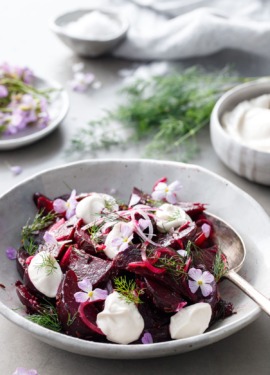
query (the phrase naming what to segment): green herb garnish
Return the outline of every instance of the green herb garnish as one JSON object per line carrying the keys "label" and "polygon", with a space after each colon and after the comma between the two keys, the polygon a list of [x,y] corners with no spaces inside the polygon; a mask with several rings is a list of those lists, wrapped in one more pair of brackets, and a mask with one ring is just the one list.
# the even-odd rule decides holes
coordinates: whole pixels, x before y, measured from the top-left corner
{"label": "green herb garnish", "polygon": [[142,302],[139,295],[144,294],[144,289],[138,289],[134,280],[128,280],[126,276],[121,276],[114,279],[115,290],[118,292],[125,301],[129,303],[133,303],[137,304],[142,303]]}
{"label": "green herb garnish", "polygon": [[41,210],[40,212],[36,214],[35,218],[33,220],[32,224],[29,224],[29,220],[27,223],[22,229],[21,236],[22,234],[22,243],[24,248],[28,253],[30,255],[34,255],[38,247],[38,246],[35,242],[35,237],[39,232],[41,230],[46,228],[51,224],[54,222],[56,215],[55,213],[51,212],[46,215],[44,215],[44,210]]}
{"label": "green herb garnish", "polygon": [[[174,158],[181,153],[180,159],[184,160],[190,158],[198,148],[193,137],[204,127],[208,125],[211,112],[220,95],[234,85],[244,80],[233,76],[228,68],[218,73],[206,73],[197,67],[186,69],[181,73],[174,72],[164,76],[153,77],[144,80],[140,79],[124,88],[120,93],[126,101],[112,112],[107,112],[105,116],[99,120],[91,121],[87,127],[80,130],[78,134],[73,137],[71,151],[79,152],[90,151],[95,151],[132,141],[148,140],[145,151],[146,156],[152,156],[156,158],[162,158],[166,155],[170,155]],[[132,129],[132,135],[123,139],[123,127],[113,128],[114,123],[119,123]]]}
{"label": "green herb garnish", "polygon": [[[42,254],[42,262],[36,265],[37,268],[40,269],[44,268],[47,275],[50,275],[57,270],[56,263],[57,265],[57,262],[53,256],[50,255],[52,254],[47,253],[49,254]],[[41,254],[40,252],[39,254]]]}
{"label": "green herb garnish", "polygon": [[213,267],[213,272],[215,279],[216,283],[217,282],[224,276],[228,269],[227,266],[226,261],[223,256],[222,252],[219,250],[216,255]]}
{"label": "green herb garnish", "polygon": [[59,332],[61,331],[61,326],[56,309],[54,306],[50,304],[45,304],[47,305],[43,305],[40,314],[33,314],[28,316],[27,318],[31,321],[44,327],[54,331]]}

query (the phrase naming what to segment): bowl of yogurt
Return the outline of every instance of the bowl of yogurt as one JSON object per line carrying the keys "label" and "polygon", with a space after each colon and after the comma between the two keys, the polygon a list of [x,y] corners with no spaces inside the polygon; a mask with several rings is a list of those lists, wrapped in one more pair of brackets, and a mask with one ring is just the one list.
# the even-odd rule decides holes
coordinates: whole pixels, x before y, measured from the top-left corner
{"label": "bowl of yogurt", "polygon": [[59,38],[62,42],[78,55],[88,57],[97,57],[110,52],[125,39],[129,26],[128,22],[120,15],[110,10],[98,8],[92,9],[79,9],[67,12],[56,17],[50,21],[50,28]]}
{"label": "bowl of yogurt", "polygon": [[270,79],[260,79],[254,81],[242,84],[230,90],[221,97],[216,104],[212,112],[210,124],[211,137],[211,141],[215,151],[224,164],[236,173],[243,177],[255,182],[266,185],[270,185]]}

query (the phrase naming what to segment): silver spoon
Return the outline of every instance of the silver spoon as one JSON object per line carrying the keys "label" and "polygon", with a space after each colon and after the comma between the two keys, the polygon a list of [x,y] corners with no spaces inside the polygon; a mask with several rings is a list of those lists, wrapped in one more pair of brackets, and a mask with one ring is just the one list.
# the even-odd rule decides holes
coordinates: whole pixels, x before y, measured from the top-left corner
{"label": "silver spoon", "polygon": [[216,235],[219,241],[219,245],[221,250],[225,255],[227,259],[228,265],[228,270],[224,276],[226,278],[230,280],[259,305],[261,309],[265,311],[270,316],[270,301],[253,287],[244,279],[237,273],[243,265],[245,259],[246,253],[246,249],[243,241],[239,234],[227,223],[218,217],[214,215],[207,212],[206,215],[210,220],[213,224],[215,229]]}

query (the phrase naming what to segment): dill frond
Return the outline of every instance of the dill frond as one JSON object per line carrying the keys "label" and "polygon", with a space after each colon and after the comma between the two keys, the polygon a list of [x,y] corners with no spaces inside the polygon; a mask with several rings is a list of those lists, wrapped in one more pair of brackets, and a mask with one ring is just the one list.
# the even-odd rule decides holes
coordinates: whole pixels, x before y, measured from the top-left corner
{"label": "dill frond", "polygon": [[137,304],[142,303],[142,302],[139,295],[144,294],[144,289],[138,289],[134,280],[128,280],[126,276],[121,276],[114,279],[115,291],[117,291],[125,301],[129,303],[133,303]]}

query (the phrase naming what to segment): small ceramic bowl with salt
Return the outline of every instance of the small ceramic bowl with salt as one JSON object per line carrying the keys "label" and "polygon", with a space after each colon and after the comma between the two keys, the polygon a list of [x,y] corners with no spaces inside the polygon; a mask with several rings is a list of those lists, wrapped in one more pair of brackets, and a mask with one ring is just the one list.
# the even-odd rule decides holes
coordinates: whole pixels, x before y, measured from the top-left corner
{"label": "small ceramic bowl with salt", "polygon": [[217,102],[212,112],[210,124],[211,140],[214,149],[216,153],[226,166],[239,175],[244,177],[251,181],[266,185],[270,185],[270,79],[260,79],[239,85],[225,93]]}
{"label": "small ceramic bowl with salt", "polygon": [[129,26],[128,22],[121,16],[111,11],[98,8],[99,9],[80,9],[72,11],[59,15],[50,21],[50,28],[59,38],[63,43],[73,50],[77,55],[88,57],[97,57],[106,54],[110,52],[125,39]]}

